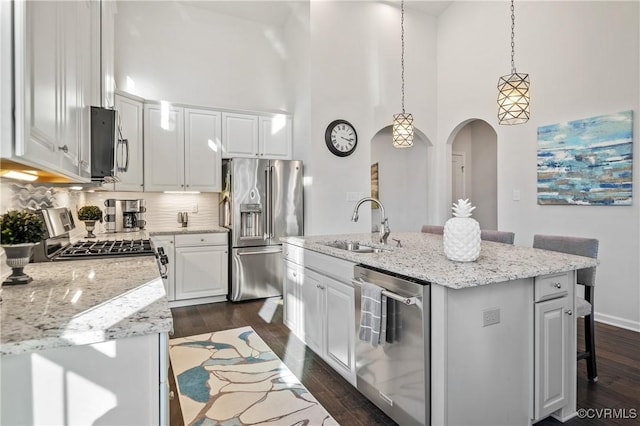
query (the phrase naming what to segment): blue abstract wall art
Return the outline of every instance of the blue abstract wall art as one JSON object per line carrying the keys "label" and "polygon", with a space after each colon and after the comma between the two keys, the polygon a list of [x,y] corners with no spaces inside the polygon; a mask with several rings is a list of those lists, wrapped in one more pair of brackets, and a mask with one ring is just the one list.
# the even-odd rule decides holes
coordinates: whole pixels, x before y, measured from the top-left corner
{"label": "blue abstract wall art", "polygon": [[633,111],[627,111],[618,113],[538,127],[537,182],[538,205],[603,205],[628,206],[632,204],[632,182],[633,142],[632,138],[633,120]]}

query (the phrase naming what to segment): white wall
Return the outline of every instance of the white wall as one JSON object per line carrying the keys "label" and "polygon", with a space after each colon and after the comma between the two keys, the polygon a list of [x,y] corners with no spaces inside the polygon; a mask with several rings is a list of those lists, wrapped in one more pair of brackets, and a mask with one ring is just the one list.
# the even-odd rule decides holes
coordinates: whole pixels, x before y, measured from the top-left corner
{"label": "white wall", "polygon": [[[496,130],[498,141],[498,220],[501,229],[515,231],[518,245],[531,245],[534,233],[597,237],[600,242],[596,305],[597,319],[640,330],[639,243],[638,155],[634,167],[634,205],[629,207],[571,206],[542,206],[537,204],[536,179],[537,127],[544,125],[632,109],[635,113],[634,135],[639,135],[640,91],[639,2],[557,2],[516,2],[516,63],[518,72],[529,72],[531,79],[531,120],[522,126],[497,126],[496,85],[499,76],[510,73],[510,10],[507,2],[454,2],[438,19],[438,139],[436,145],[437,156],[444,159],[450,149],[446,140],[458,124],[472,118],[484,119]],[[446,216],[446,195],[450,188],[444,180],[437,185],[441,193],[435,195],[436,202],[442,202],[439,215]],[[440,176],[451,175],[443,168],[447,163],[438,162]],[[520,190],[521,201],[512,200],[513,190]]]}
{"label": "white wall", "polygon": [[[286,58],[284,47],[282,29],[239,18],[218,14],[204,8],[179,2],[165,1],[119,1],[115,29],[115,74],[117,88],[147,99],[211,106],[255,110],[285,110],[286,100],[284,69]],[[134,80],[135,87],[131,88],[127,79]]]}
{"label": "white wall", "polygon": [[[305,203],[306,233],[310,235],[352,232],[365,232],[370,229],[369,215],[362,214],[358,223],[349,222],[355,202],[346,202],[346,192],[357,192],[364,196],[370,194],[370,180],[371,140],[377,132],[391,123],[393,114],[400,112],[400,13],[397,7],[375,2],[317,2],[311,2],[311,137],[306,171],[313,183],[307,188]],[[436,45],[436,31],[435,18],[407,9],[405,15],[406,111],[413,113],[416,125],[430,140],[436,136],[435,96],[436,92],[436,67],[434,61]],[[334,119],[346,119],[354,125],[358,134],[358,146],[353,155],[344,158],[336,157],[327,150],[323,137],[326,127]],[[394,217],[389,215],[390,224],[394,224]]]}

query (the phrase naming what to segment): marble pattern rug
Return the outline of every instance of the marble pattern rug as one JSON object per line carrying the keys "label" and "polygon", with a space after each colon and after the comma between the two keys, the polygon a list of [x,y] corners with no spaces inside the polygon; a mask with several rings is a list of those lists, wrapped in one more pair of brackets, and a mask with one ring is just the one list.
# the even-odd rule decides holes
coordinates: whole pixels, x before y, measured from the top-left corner
{"label": "marble pattern rug", "polygon": [[178,389],[180,403],[185,425],[201,426],[278,425],[337,425],[337,423],[273,352],[250,326],[170,340],[170,358]]}

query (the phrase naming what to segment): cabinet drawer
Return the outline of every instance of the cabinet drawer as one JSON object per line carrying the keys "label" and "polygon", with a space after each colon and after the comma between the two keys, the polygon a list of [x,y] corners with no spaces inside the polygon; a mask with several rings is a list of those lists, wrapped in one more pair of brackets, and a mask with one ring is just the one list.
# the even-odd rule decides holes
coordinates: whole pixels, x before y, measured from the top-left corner
{"label": "cabinet drawer", "polygon": [[227,233],[203,233],[201,234],[193,234],[175,235],[175,241],[176,247],[192,246],[205,245],[227,245]]}
{"label": "cabinet drawer", "polygon": [[566,272],[562,273],[540,276],[535,278],[535,285],[534,296],[536,302],[561,297],[568,294],[569,287],[572,283],[573,272]]}
{"label": "cabinet drawer", "polygon": [[300,247],[294,245],[288,244],[283,244],[283,258],[294,263],[298,264],[302,264],[303,261],[304,249]]}

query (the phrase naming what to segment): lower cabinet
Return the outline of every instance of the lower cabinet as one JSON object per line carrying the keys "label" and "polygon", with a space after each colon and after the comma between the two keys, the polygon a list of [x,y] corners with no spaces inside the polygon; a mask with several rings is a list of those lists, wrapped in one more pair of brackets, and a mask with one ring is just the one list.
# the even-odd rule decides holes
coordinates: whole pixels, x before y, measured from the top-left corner
{"label": "lower cabinet", "polygon": [[534,333],[534,420],[538,420],[546,417],[551,414],[555,414],[558,418],[563,419],[563,410],[571,413],[575,411],[575,384],[576,350],[575,338],[576,320],[573,314],[574,306],[574,294],[573,290],[575,286],[573,272],[550,275],[535,278]]}
{"label": "lower cabinet", "polygon": [[168,343],[166,333],[111,340],[94,344],[50,349],[15,355],[2,356],[0,364],[1,385],[0,424],[7,425],[30,424],[71,424],[168,425]]}
{"label": "lower cabinet", "polygon": [[171,306],[181,306],[214,302],[225,300],[228,292],[228,246],[226,233],[204,233],[200,234],[180,234],[165,236],[155,236],[151,237],[154,247],[163,247],[169,259],[169,264],[167,268],[167,276],[164,280],[166,292]]}
{"label": "lower cabinet", "polygon": [[310,348],[353,385],[355,385],[355,301],[354,290],[351,282],[354,264],[345,261],[287,245],[283,248],[285,272],[283,285],[284,303],[284,324]]}

